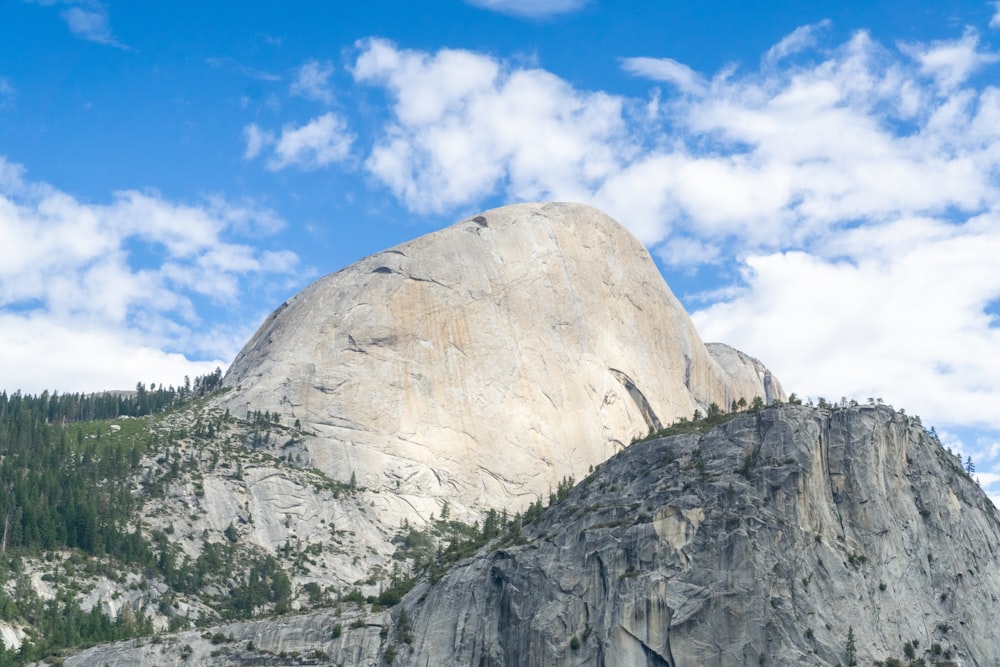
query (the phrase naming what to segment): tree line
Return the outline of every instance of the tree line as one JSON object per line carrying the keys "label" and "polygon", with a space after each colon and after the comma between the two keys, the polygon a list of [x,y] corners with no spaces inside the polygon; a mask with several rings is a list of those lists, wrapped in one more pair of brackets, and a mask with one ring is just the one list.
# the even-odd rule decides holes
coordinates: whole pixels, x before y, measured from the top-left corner
{"label": "tree line", "polygon": [[38,395],[24,394],[18,391],[8,395],[6,391],[0,392],[0,424],[17,419],[23,414],[50,424],[65,424],[83,421],[105,420],[123,417],[139,417],[159,413],[177,406],[192,398],[204,396],[220,388],[222,384],[222,371],[217,367],[213,372],[195,378],[193,382],[186,376],[182,386],[158,386],[153,382],[148,387],[139,381],[134,391],[118,391],[91,393],[63,393],[44,391]]}

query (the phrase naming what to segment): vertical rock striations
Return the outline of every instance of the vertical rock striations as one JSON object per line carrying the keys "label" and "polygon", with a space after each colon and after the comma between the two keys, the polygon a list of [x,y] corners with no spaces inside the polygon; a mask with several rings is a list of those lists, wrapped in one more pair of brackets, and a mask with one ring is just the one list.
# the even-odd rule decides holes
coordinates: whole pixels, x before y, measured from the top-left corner
{"label": "vertical rock striations", "polygon": [[726,409],[737,398],[782,398],[781,388],[758,362],[726,347],[721,355],[705,348],[686,313],[665,284],[645,248],[620,225],[592,207],[568,204],[524,204],[493,210],[370,257],[315,282],[275,311],[241,352],[226,375],[227,406],[238,414],[247,410],[278,412],[286,425],[297,419],[312,436],[307,442],[310,464],[345,482],[354,474],[365,488],[386,491],[383,510],[392,521],[435,513],[447,500],[455,511],[505,506],[522,507],[553,489],[563,475],[581,475],[638,437],[715,403]]}
{"label": "vertical rock striations", "polygon": [[[713,430],[636,443],[605,463],[533,523],[505,534],[433,582],[422,581],[391,611],[349,604],[322,612],[200,630],[137,646],[134,642],[94,648],[66,660],[67,667],[154,665],[283,665],[507,667],[689,667],[883,665],[892,664],[993,667],[1000,658],[1000,514],[952,456],[914,420],[881,405],[830,411],[802,406],[782,406],[740,415]],[[222,647],[211,639],[229,637]]]}
{"label": "vertical rock striations", "polygon": [[457,567],[428,591],[418,591],[403,603],[412,627],[412,650],[399,651],[399,664],[492,667],[519,665],[669,666],[812,665],[850,664],[849,635],[853,635],[857,665],[896,658],[909,665],[908,652],[933,664],[995,665],[1000,658],[1000,522],[997,510],[953,458],[916,423],[886,407],[862,407],[833,412],[790,406],[742,416],[702,436],[685,435],[637,444],[605,464],[530,530],[527,544],[505,546]]}

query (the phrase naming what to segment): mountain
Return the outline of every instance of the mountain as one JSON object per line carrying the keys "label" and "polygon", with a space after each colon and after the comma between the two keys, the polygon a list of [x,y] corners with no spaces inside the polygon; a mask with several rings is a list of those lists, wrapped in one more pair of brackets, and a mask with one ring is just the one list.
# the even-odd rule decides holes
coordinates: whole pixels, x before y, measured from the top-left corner
{"label": "mountain", "polygon": [[225,406],[238,416],[257,411],[279,416],[283,424],[298,423],[305,434],[303,460],[334,478],[384,493],[379,512],[395,526],[402,520],[421,522],[442,511],[472,519],[488,508],[522,509],[552,491],[565,476],[579,477],[638,437],[715,406],[728,410],[735,401],[784,399],[780,385],[760,362],[723,345],[705,346],[644,248],[627,230],[600,211],[582,204],[519,204],[493,210],[369,257],[313,283],[277,309],[235,359],[225,378]]}
{"label": "mountain", "polygon": [[179,390],[138,386],[134,395],[0,397],[0,459],[6,481],[0,488],[4,525],[0,564],[0,638],[10,651],[0,650],[0,665],[19,664],[97,642],[167,633],[363,601],[392,606],[421,575],[439,576],[450,564],[490,539],[507,520],[536,521],[547,496],[561,497],[592,468],[639,437],[702,414],[714,419],[737,405],[783,400],[781,386],[760,362],[721,344],[704,345],[642,245],[617,223],[593,208],[569,204],[526,204],[489,211],[360,261],[312,284],[272,314],[222,378],[221,370]]}
{"label": "mountain", "polygon": [[180,634],[157,642],[98,647],[66,660],[66,666],[183,664],[194,665],[440,665],[486,667],[521,665],[667,666],[804,665],[994,665],[1000,657],[1000,514],[951,453],[914,418],[880,405],[827,409],[785,404],[683,426],[687,433],[638,442],[604,463],[530,523],[509,524],[489,544],[439,577],[422,581],[393,609],[343,602],[330,610]]}
{"label": "mountain", "polygon": [[35,553],[0,570],[3,621],[28,638],[31,614],[17,614],[23,590],[34,613],[57,619],[63,607],[81,639],[51,620],[43,631],[67,636],[51,646],[81,646],[84,637],[130,638],[54,658],[68,665],[380,665],[507,667],[514,665],[678,666],[884,664],[995,665],[1000,657],[1000,516],[983,492],[920,420],[882,405],[805,406],[788,398],[761,362],[722,344],[704,345],[639,242],[596,209],[571,204],[527,204],[490,211],[361,261],[314,283],[273,312],[221,380],[224,390],[159,415],[80,429],[75,437],[39,434],[97,470],[126,470],[124,486],[142,501],[132,521],[105,528],[106,543],[129,556],[121,565],[100,550]]}

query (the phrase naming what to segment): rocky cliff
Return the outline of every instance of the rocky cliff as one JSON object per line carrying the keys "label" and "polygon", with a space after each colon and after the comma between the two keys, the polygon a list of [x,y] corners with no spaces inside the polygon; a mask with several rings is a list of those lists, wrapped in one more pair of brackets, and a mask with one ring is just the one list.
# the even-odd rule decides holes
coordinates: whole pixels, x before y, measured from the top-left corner
{"label": "rocky cliff", "polygon": [[414,641],[399,663],[411,665],[836,665],[921,657],[943,664],[995,665],[1000,656],[1000,628],[995,621],[1000,605],[1000,523],[996,509],[949,455],[913,421],[885,407],[862,407],[830,413],[808,407],[785,407],[743,416],[703,435],[689,435],[638,444],[598,470],[544,518],[528,545],[502,548],[471,561],[407,606]]}
{"label": "rocky cliff", "polygon": [[581,476],[635,438],[716,404],[726,409],[738,398],[783,399],[781,388],[759,362],[724,346],[706,348],[642,245],[616,222],[594,208],[569,204],[524,204],[493,210],[367,258],[319,280],[274,311],[226,373],[226,405],[235,415],[257,410],[280,414],[283,423],[299,422],[305,432],[308,463],[345,483],[353,474],[364,487],[386,492],[379,510],[392,523],[425,520],[449,502],[451,513],[471,517],[486,507],[523,507],[550,492],[565,475]]}
{"label": "rocky cliff", "polygon": [[514,665],[679,666],[882,664],[895,659],[903,663],[994,666],[1000,655],[1000,628],[995,621],[1000,604],[1000,515],[981,490],[918,421],[881,405],[832,410],[786,405],[744,414],[714,428],[635,444],[602,465],[532,524],[512,529],[432,584],[424,581],[390,612],[349,605],[320,613],[178,635],[160,643],[100,647],[66,660],[66,665],[277,664],[510,666]]}

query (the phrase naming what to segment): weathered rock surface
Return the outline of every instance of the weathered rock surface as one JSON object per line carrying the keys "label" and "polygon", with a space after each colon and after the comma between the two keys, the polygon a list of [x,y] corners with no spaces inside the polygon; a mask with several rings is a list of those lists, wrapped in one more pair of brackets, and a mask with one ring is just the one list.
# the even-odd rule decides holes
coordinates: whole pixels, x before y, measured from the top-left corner
{"label": "weathered rock surface", "polygon": [[1000,515],[982,491],[962,472],[960,464],[914,422],[886,407],[862,407],[830,413],[808,407],[784,407],[740,417],[701,437],[690,435],[638,444],[605,465],[544,519],[530,545],[497,550],[453,571],[421,601],[411,599],[407,607],[415,639],[400,665],[819,665],[848,664],[848,634],[854,632],[857,665],[904,655],[904,644],[916,640],[916,655],[968,665],[994,665],[1000,656],[1000,628],[995,621],[1000,605]]}
{"label": "weathered rock surface", "polygon": [[666,285],[644,247],[621,226],[594,208],[569,204],[524,204],[493,210],[370,257],[315,282],[275,311],[234,361],[225,378],[226,405],[237,415],[252,409],[280,414],[283,423],[301,422],[310,464],[345,482],[353,475],[367,488],[387,491],[381,510],[390,522],[425,519],[448,502],[453,513],[503,506],[519,508],[548,493],[564,475],[580,476],[637,437],[716,403],[726,409],[737,398],[784,398],[780,386],[759,362],[726,347],[705,348],[686,313]]}
{"label": "weathered rock surface", "polygon": [[[761,396],[767,406],[776,400],[782,401],[786,398],[783,390],[777,379],[760,361],[724,343],[713,342],[705,344],[710,355],[723,369],[728,376],[732,379],[735,386],[744,387],[759,387],[763,388],[763,394],[758,393],[753,396]],[[727,403],[723,408],[729,407]]]}
{"label": "weathered rock surface", "polygon": [[917,421],[882,405],[831,411],[802,406],[783,406],[742,415],[710,431],[637,443],[601,466],[535,524],[525,527],[520,544],[495,542],[432,585],[420,584],[395,610],[359,616],[356,608],[219,628],[233,640],[220,648],[193,632],[154,645],[98,647],[66,661],[66,665],[196,665],[331,664],[349,666],[402,665],[504,666],[523,665],[665,666],[818,665],[849,664],[848,635],[854,634],[857,665],[905,657],[906,647],[932,664],[993,666],[1000,657],[1000,515],[982,491]]}

